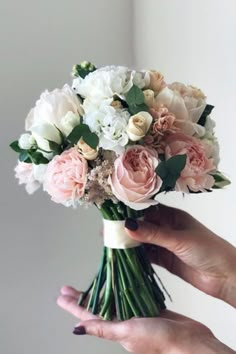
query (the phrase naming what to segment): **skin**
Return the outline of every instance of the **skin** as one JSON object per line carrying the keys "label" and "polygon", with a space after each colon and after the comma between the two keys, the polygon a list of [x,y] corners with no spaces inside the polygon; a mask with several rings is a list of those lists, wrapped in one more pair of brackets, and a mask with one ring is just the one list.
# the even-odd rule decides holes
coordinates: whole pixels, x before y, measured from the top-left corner
{"label": "skin", "polygon": [[[222,300],[236,308],[236,249],[226,241],[216,235],[188,214],[182,211],[168,207],[160,206],[157,211],[156,207],[148,211],[144,222],[140,222],[136,231],[126,229],[129,236],[146,244],[147,251],[152,262],[162,266],[204,292]],[[201,353],[208,354],[229,354],[235,352],[216,339],[211,331],[200,323],[179,314],[166,310],[157,318],[134,318],[128,321],[116,323],[104,321],[93,315],[77,305],[77,301],[80,293],[71,287],[63,287],[57,302],[60,307],[69,312],[81,321],[79,325],[80,329],[87,334],[111,340],[120,343],[128,352],[144,354],[197,354]]]}

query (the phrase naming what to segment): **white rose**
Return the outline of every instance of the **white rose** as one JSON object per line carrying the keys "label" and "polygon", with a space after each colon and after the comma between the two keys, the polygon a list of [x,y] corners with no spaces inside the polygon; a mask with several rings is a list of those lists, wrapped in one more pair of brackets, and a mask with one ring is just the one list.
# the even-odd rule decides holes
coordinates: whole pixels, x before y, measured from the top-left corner
{"label": "white rose", "polygon": [[20,148],[26,150],[32,149],[31,148],[36,142],[35,138],[30,134],[28,133],[24,133],[26,134],[22,134],[19,139],[18,143]]}
{"label": "white rose", "polygon": [[203,127],[202,127],[197,124],[206,106],[206,102],[204,98],[197,99],[199,98],[191,97],[186,95],[182,96],[180,91],[174,90],[168,87],[163,88],[154,100],[157,105],[162,104],[166,106],[170,112],[174,113],[176,117],[175,125],[181,129],[185,134],[190,135],[198,134],[200,135],[204,135]]}
{"label": "white rose", "polygon": [[87,143],[86,144],[82,138],[81,138],[78,143],[77,145],[81,154],[83,155],[86,160],[93,160],[97,158],[98,154],[98,149],[94,149],[90,147]]}
{"label": "white rose", "polygon": [[[26,119],[25,126],[26,130],[30,131],[35,138],[38,144],[41,148],[45,149],[47,145],[44,140],[49,139],[58,143],[62,142],[61,141],[61,137],[59,140],[59,133],[57,127],[65,137],[68,131],[68,127],[64,128],[63,123],[63,118],[70,112],[76,115],[82,115],[83,113],[80,101],[68,84],[61,89],[56,89],[51,92],[46,91],[42,93],[34,108],[30,112]],[[50,131],[47,134],[45,128],[49,129],[49,124],[51,127]],[[48,145],[47,148],[48,151]]]}
{"label": "white rose", "polygon": [[128,136],[131,141],[137,141],[141,139],[145,136],[149,129],[153,120],[152,116],[147,112],[139,112],[139,113],[130,117],[127,128],[126,129]]}

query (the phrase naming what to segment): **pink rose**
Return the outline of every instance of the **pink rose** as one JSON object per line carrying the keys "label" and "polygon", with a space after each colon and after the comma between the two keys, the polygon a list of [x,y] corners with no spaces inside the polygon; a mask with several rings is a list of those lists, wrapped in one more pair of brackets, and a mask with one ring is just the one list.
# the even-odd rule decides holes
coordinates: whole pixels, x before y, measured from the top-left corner
{"label": "pink rose", "polygon": [[157,201],[150,199],[153,196],[159,191],[162,184],[162,182],[155,172],[155,169],[158,164],[158,157],[156,151],[137,145],[129,148],[120,156],[114,161],[114,170],[110,180],[113,193],[118,199],[131,208],[135,210],[141,210],[158,203]]}
{"label": "pink rose", "polygon": [[208,173],[215,170],[214,162],[210,155],[211,155],[211,147],[205,143],[193,137],[187,136],[181,133],[177,133],[169,136],[166,141],[167,145],[165,149],[165,155],[166,159],[179,154],[186,154],[187,156],[186,166],[181,173],[181,175],[176,184],[176,190],[185,192],[189,193],[189,189],[194,192],[203,191],[211,188],[214,184],[214,178]]}
{"label": "pink rose", "polygon": [[87,180],[87,175],[88,167],[87,162],[83,156],[78,152],[76,148],[72,148],[65,151],[60,155],[55,156],[48,165],[45,179],[44,188],[51,196],[54,202],[63,204],[67,206],[75,205],[84,194],[86,184]]}

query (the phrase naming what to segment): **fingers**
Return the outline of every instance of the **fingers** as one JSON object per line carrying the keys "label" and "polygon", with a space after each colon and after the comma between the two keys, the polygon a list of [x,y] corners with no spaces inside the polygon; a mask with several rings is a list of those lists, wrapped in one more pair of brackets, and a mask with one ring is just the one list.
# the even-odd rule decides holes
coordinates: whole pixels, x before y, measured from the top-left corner
{"label": "fingers", "polygon": [[76,297],[68,295],[60,295],[57,300],[57,303],[59,307],[60,307],[77,318],[81,320],[84,320],[97,319],[97,316],[96,316],[92,314],[82,307],[80,306],[78,306],[78,297]]}
{"label": "fingers", "polygon": [[113,341],[122,342],[125,337],[126,335],[127,337],[127,325],[128,321],[124,322],[120,322],[114,323],[116,322],[105,321],[97,319],[98,320],[89,320],[81,322],[79,326],[75,328],[73,333],[78,335],[82,334],[86,334]]}
{"label": "fingers", "polygon": [[73,297],[78,300],[80,295],[81,295],[81,292],[80,292],[74,288],[70,286],[65,286],[63,287],[62,287],[60,291],[62,295],[67,295]]}
{"label": "fingers", "polygon": [[127,219],[125,225],[126,231],[130,237],[137,240],[137,241],[163,247],[173,252],[178,245],[180,239],[178,231],[172,229],[168,226],[162,226],[156,225],[152,223],[133,220]]}

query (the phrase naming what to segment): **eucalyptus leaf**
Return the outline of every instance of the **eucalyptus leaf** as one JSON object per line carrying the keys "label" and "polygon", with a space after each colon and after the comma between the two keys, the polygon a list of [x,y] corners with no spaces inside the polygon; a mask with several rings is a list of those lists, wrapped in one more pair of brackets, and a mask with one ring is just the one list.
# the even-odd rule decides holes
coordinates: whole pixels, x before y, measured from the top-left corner
{"label": "eucalyptus leaf", "polygon": [[28,151],[26,150],[21,150],[20,154],[19,155],[19,159],[21,162],[25,162],[29,157]]}
{"label": "eucalyptus leaf", "polygon": [[126,97],[127,104],[130,106],[140,105],[143,104],[145,99],[144,96],[143,92],[138,86],[134,85],[132,87],[127,94]]}
{"label": "eucalyptus leaf", "polygon": [[128,106],[128,108],[129,112],[133,115],[138,113],[142,111],[148,112],[149,111],[148,107],[144,102],[143,104],[137,105],[133,104]]}
{"label": "eucalyptus leaf", "polygon": [[98,136],[94,133],[87,133],[89,134],[85,133],[87,134],[83,134],[83,138],[84,142],[88,145],[93,149],[96,149],[99,143],[99,140]]}
{"label": "eucalyptus leaf", "polygon": [[9,145],[11,149],[15,151],[16,152],[20,153],[22,150],[19,145],[18,141],[16,141],[18,140],[14,141]]}
{"label": "eucalyptus leaf", "polygon": [[42,164],[46,164],[50,161],[48,159],[44,157],[42,153],[38,151],[34,151],[36,152],[28,152],[28,156],[29,156],[32,162],[33,163],[37,165]]}
{"label": "eucalyptus leaf", "polygon": [[165,161],[160,162],[155,171],[156,171],[157,175],[162,179],[163,183],[162,187],[162,191],[165,190],[169,190],[174,189],[176,182],[180,176],[181,172],[184,168],[186,164],[186,161],[187,157],[184,153],[184,155],[177,155],[172,157]]}
{"label": "eucalyptus leaf", "polygon": [[68,134],[67,140],[74,144],[78,143],[78,142],[82,136],[83,136],[90,133],[90,129],[89,129],[88,125],[82,123],[75,127],[69,135]]}

